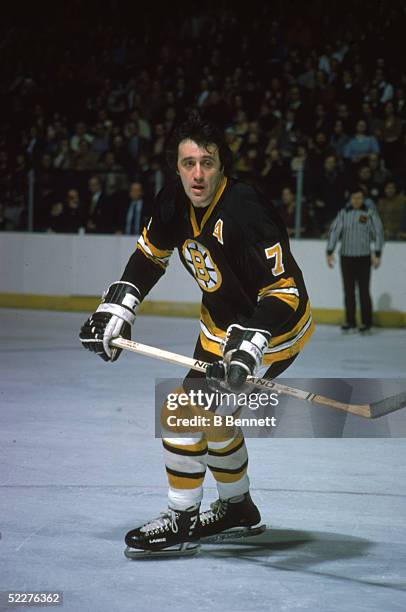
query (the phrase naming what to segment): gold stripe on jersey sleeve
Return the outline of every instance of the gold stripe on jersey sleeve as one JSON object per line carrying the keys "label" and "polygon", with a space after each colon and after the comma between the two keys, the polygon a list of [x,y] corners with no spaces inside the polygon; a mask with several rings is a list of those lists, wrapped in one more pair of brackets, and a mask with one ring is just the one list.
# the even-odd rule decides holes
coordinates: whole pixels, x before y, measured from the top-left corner
{"label": "gold stripe on jersey sleeve", "polygon": [[[310,303],[308,300],[305,312],[292,329],[285,333],[277,336],[272,337],[263,359],[263,364],[267,365],[275,361],[280,361],[291,357],[299,352],[310,338],[314,330],[314,322],[311,314]],[[201,323],[200,342],[205,350],[217,356],[222,357],[221,346],[221,339],[225,337],[225,332],[216,327],[208,313],[205,317],[201,319]]]}
{"label": "gold stripe on jersey sleeve", "polygon": [[275,347],[275,352],[265,354],[263,361],[263,365],[269,365],[277,361],[288,359],[299,353],[308,341],[312,335],[314,330],[314,320],[310,317],[307,322],[305,327],[303,329],[303,333],[297,338],[286,344],[290,344],[287,348]]}
{"label": "gold stripe on jersey sleeve", "polygon": [[200,324],[201,328],[200,337],[200,341],[204,349],[218,356],[222,356],[220,345],[222,339],[224,339],[226,335],[226,331],[217,327],[206,307],[202,303],[200,314]]}
{"label": "gold stripe on jersey sleeve", "polygon": [[150,260],[155,264],[159,266],[164,270],[166,270],[166,265],[156,258],[155,258],[146,252],[142,246],[138,243],[137,246],[137,250],[140,250],[144,256]]}
{"label": "gold stripe on jersey sleeve", "polygon": [[266,296],[270,292],[280,289],[285,289],[296,288],[296,284],[292,276],[287,278],[283,278],[272,284],[266,286],[260,289],[258,293],[258,300],[259,300]]}
{"label": "gold stripe on jersey sleeve", "polygon": [[162,250],[153,245],[149,239],[147,234],[147,230],[148,229],[144,228],[142,235],[146,245],[150,250],[153,256],[161,258],[170,257],[173,251],[172,249]]}
{"label": "gold stripe on jersey sleeve", "polygon": [[309,299],[308,299],[305,313],[291,330],[281,335],[272,337],[263,359],[263,364],[267,365],[277,361],[287,359],[295,355],[300,351],[310,338],[314,330],[314,323],[311,312]]}
{"label": "gold stripe on jersey sleeve", "polygon": [[206,212],[203,217],[200,227],[197,221],[193,204],[190,202],[190,219],[193,230],[194,238],[195,238],[200,234],[204,227],[212,212],[219,200],[222,195],[227,184],[227,178],[224,176],[215,195]]}
{"label": "gold stripe on jersey sleeve", "polygon": [[295,312],[299,305],[299,298],[297,294],[289,292],[288,290],[278,290],[280,291],[275,290],[266,295],[261,299],[268,299],[273,298],[278,299],[284,302],[290,306]]}
{"label": "gold stripe on jersey sleeve", "polygon": [[306,308],[304,313],[302,316],[292,329],[289,331],[277,336],[273,336],[269,344],[269,348],[273,348],[289,340],[297,335],[306,324],[311,316],[310,302],[307,300]]}
{"label": "gold stripe on jersey sleeve", "polygon": [[209,329],[210,333],[222,339],[226,337],[226,331],[221,329],[217,327],[210,314],[206,307],[202,303],[201,305],[200,318],[204,325]]}
{"label": "gold stripe on jersey sleeve", "polygon": [[152,244],[148,237],[147,233],[147,229],[145,228],[142,234],[139,238],[137,243],[137,247],[143,254],[146,257],[165,270],[169,262],[170,257],[173,251],[171,250],[163,250],[159,249]]}
{"label": "gold stripe on jersey sleeve", "polygon": [[299,293],[295,283],[293,277],[289,277],[281,279],[276,282],[261,289],[258,294],[258,302],[266,298],[276,298],[286,303],[296,311],[299,305]]}

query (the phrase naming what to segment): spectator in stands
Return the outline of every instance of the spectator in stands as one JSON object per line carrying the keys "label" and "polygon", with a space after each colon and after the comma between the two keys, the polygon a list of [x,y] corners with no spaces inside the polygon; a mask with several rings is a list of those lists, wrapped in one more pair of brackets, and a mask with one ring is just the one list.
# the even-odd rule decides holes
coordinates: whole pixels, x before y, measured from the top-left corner
{"label": "spectator in stands", "polygon": [[72,169],[79,172],[88,171],[93,171],[96,169],[98,160],[98,154],[91,150],[88,141],[84,138],[79,141],[77,151],[73,153],[71,165]]}
{"label": "spectator in stands", "polygon": [[378,193],[381,194],[384,184],[388,180],[390,176],[390,172],[386,169],[385,164],[381,156],[374,153],[369,155],[368,162],[368,166],[371,171],[372,182]]}
{"label": "spectator in stands", "polygon": [[[278,210],[286,226],[289,236],[295,236],[296,216],[296,195],[294,191],[290,186],[286,186],[281,190],[279,206]],[[301,213],[300,236],[305,236],[309,229],[310,221],[307,209],[305,203],[302,201]]]}
{"label": "spectator in stands", "polygon": [[374,112],[370,103],[365,100],[362,104],[361,110],[360,119],[362,119],[366,122],[367,126],[367,132],[376,136],[379,136],[379,131],[382,121]]}
{"label": "spectator in stands", "polygon": [[159,156],[163,156],[165,151],[166,137],[167,137],[163,123],[156,123],[153,128],[153,138],[152,151],[152,155]]}
{"label": "spectator in stands", "polygon": [[103,180],[105,195],[110,196],[121,191],[126,191],[128,188],[128,179],[126,171],[120,164],[116,163],[115,157],[113,152],[107,151],[100,162],[98,164],[98,171]]}
{"label": "spectator in stands", "polygon": [[322,172],[316,177],[314,182],[312,199],[314,203],[314,213],[316,226],[318,230],[319,235],[323,236],[343,205],[345,190],[345,182],[343,173],[338,164],[337,157],[333,154],[325,157]]}
{"label": "spectator in stands", "polygon": [[383,69],[379,67],[376,71],[372,84],[377,88],[379,96],[379,100],[381,104],[385,104],[389,101],[393,99],[394,91],[393,85],[386,79]]}
{"label": "spectator in stands", "polygon": [[90,148],[97,156],[99,158],[103,155],[109,150],[110,140],[109,132],[105,125],[101,122],[98,122],[94,129],[94,137],[90,144]]}
{"label": "spectator in stands", "polygon": [[391,171],[395,166],[401,141],[400,140],[402,132],[402,123],[400,117],[395,114],[395,108],[393,102],[390,101],[385,104],[384,111],[384,117],[377,134],[380,140],[382,150],[382,154],[385,160],[386,165]]}
{"label": "spectator in stands", "polygon": [[58,180],[56,171],[52,164],[52,157],[48,154],[43,154],[41,160],[40,168],[36,174],[35,189],[35,196],[36,206],[34,212],[34,228],[41,231],[45,230],[50,209],[56,200],[58,195]]}
{"label": "spectator in stands", "polygon": [[401,143],[402,145],[399,152],[393,172],[393,177],[397,182],[401,186],[402,190],[406,192],[406,174],[405,170],[406,166],[406,129],[401,138]]}
{"label": "spectator in stands", "polygon": [[358,170],[356,177],[355,182],[358,188],[362,190],[365,199],[375,203],[379,195],[379,190],[376,185],[374,185],[372,177],[372,171],[368,165],[362,165]]}
{"label": "spectator in stands", "polygon": [[343,71],[341,83],[340,83],[338,88],[337,97],[341,104],[345,104],[349,108],[355,110],[359,110],[359,106],[360,96],[360,92],[356,86],[353,81],[353,73],[347,69]]}
{"label": "spectator in stands", "polygon": [[140,235],[145,224],[151,213],[150,207],[149,203],[145,200],[142,184],[139,182],[132,182],[129,188],[128,195],[123,201],[120,208],[120,212],[117,225],[117,233],[122,233],[128,235]]}
{"label": "spectator in stands", "polygon": [[12,210],[6,210],[6,217],[11,218],[13,221],[12,225],[7,228],[16,231],[26,229],[27,227],[27,217],[28,209],[27,205],[29,193],[28,180],[28,167],[26,157],[22,152],[16,155],[15,165],[12,174],[10,187],[10,203]]}
{"label": "spectator in stands", "polygon": [[151,140],[152,134],[151,127],[147,118],[143,114],[140,108],[136,107],[130,112],[129,118],[131,122],[133,122],[137,125],[138,129],[138,133],[140,137],[144,143]]}
{"label": "spectator in stands", "polygon": [[311,173],[315,176],[319,175],[322,171],[324,161],[326,157],[329,152],[329,146],[327,136],[324,132],[317,132],[314,138],[310,138],[308,141],[308,149],[309,155],[310,169]]}
{"label": "spectator in stands", "polygon": [[111,233],[115,231],[117,224],[117,207],[114,207],[111,199],[105,194],[100,177],[96,175],[92,175],[88,182],[88,201],[86,207],[87,211],[86,232],[91,233]]}
{"label": "spectator in stands", "polygon": [[287,110],[294,111],[291,113],[286,113],[285,116],[286,121],[290,122],[294,122],[298,129],[305,130],[309,121],[309,111],[303,98],[300,88],[295,84],[289,88],[287,96]]}
{"label": "spectator in stands", "polygon": [[6,222],[4,206],[1,202],[0,205],[0,231],[2,231],[6,230]]}
{"label": "spectator in stands", "polygon": [[239,152],[242,145],[243,139],[236,134],[234,127],[228,126],[225,131],[225,139],[229,148],[232,152],[234,160],[238,157]]}
{"label": "spectator in stands", "polygon": [[[344,152],[345,167],[351,180],[356,177],[359,166],[370,165],[368,156],[381,154],[381,175],[389,171],[391,176],[375,178],[379,170],[372,167],[372,182],[381,189],[384,181],[392,177],[406,189],[406,148],[404,129],[406,122],[405,79],[399,59],[391,47],[391,33],[403,17],[401,2],[386,12],[383,26],[381,8],[369,0],[363,11],[354,11],[348,24],[344,5],[335,7],[334,15],[326,18],[325,36],[329,39],[319,47],[319,34],[312,24],[316,1],[310,0],[309,10],[301,19],[301,26],[291,27],[292,19],[280,2],[272,8],[272,20],[266,4],[256,12],[258,23],[250,30],[250,17],[245,15],[247,30],[234,54],[228,55],[223,51],[236,36],[236,25],[244,14],[236,4],[228,10],[219,6],[216,15],[209,11],[191,46],[190,29],[182,19],[175,39],[170,28],[149,27],[149,16],[137,24],[137,37],[129,32],[130,20],[122,19],[122,30],[112,37],[108,24],[93,28],[94,15],[85,7],[80,24],[75,25],[75,48],[65,57],[63,41],[71,20],[64,7],[57,15],[53,36],[40,22],[34,32],[23,31],[18,25],[12,31],[5,22],[4,51],[7,68],[1,76],[6,111],[3,117],[3,133],[12,159],[20,149],[26,153],[28,167],[39,173],[43,153],[49,153],[57,173],[58,192],[52,200],[53,205],[70,186],[77,186],[85,194],[89,169],[80,177],[72,171],[72,155],[79,152],[79,140],[86,140],[100,161],[108,150],[114,153],[115,163],[123,167],[129,181],[142,180],[141,158],[162,151],[163,135],[151,133],[151,124],[163,123],[166,138],[172,128],[177,115],[184,111],[186,90],[191,102],[217,116],[224,127],[235,130],[236,163],[241,170],[252,174],[259,165],[259,174],[266,168],[271,151],[276,147],[289,167],[299,145],[319,132],[326,135],[341,167]],[[44,41],[47,59],[46,72],[42,57],[32,51],[39,40]],[[255,119],[261,125],[261,137],[254,143],[249,124]],[[367,123],[367,129],[354,134],[354,116]],[[262,158],[262,139],[279,141],[266,149],[267,163]],[[92,165],[79,153],[74,167],[88,168]],[[105,8],[104,15],[114,20],[112,5]],[[326,150],[321,154],[318,172],[322,173]],[[135,134],[129,134],[126,127],[135,123]],[[23,77],[24,67],[29,66],[30,74]],[[41,207],[36,194],[35,209]],[[157,172],[157,177],[163,174],[162,166]],[[66,126],[74,126],[73,134]],[[114,188],[106,184],[106,192]],[[287,118],[287,111],[295,114]]]}
{"label": "spectator in stands", "polygon": [[166,180],[163,168],[164,163],[162,157],[158,156],[153,156],[149,159],[146,154],[142,154],[139,161],[139,170],[136,176],[137,180],[139,180],[143,186],[145,197],[147,201],[152,201],[153,199],[164,186]]}
{"label": "spectator in stands", "polygon": [[127,149],[130,160],[135,161],[138,159],[140,152],[146,148],[146,141],[139,135],[139,131],[138,126],[135,122],[131,121],[126,124],[124,131],[124,134],[126,138],[127,142]]}
{"label": "spectator in stands", "polygon": [[25,153],[29,162],[30,166],[37,169],[40,164],[41,157],[44,150],[44,142],[41,136],[40,137],[40,132],[37,126],[31,126],[28,136],[26,138],[25,149]]}
{"label": "spectator in stands", "polygon": [[205,78],[204,78],[200,80],[200,85],[198,93],[197,91],[196,102],[197,106],[200,108],[204,107],[208,98],[210,94],[209,81]]}
{"label": "spectator in stands", "polygon": [[[123,137],[120,133],[113,136],[111,150],[114,156],[115,162],[116,163],[121,166],[128,170],[131,168],[130,157]],[[132,160],[133,165],[135,160]]]}
{"label": "spectator in stands", "polygon": [[261,183],[265,192],[271,200],[276,201],[279,197],[284,186],[289,182],[290,174],[289,168],[287,162],[281,156],[279,149],[273,147],[265,158],[262,168],[260,171]]}
{"label": "spectator in stands", "polygon": [[399,116],[402,122],[402,126],[406,124],[406,100],[405,91],[403,87],[398,87],[395,91],[394,100],[393,98],[394,107],[394,111],[397,116]]}
{"label": "spectator in stands", "polygon": [[353,130],[353,121],[347,104],[339,103],[337,109],[335,120],[342,121],[343,126],[343,130],[346,134],[350,134]]}
{"label": "spectator in stands", "polygon": [[57,202],[51,206],[46,224],[46,231],[49,233],[61,233],[65,231],[64,214],[64,206],[63,202]]}
{"label": "spectator in stands", "polygon": [[337,119],[334,124],[333,128],[333,132],[331,136],[329,145],[335,152],[338,157],[341,158],[344,156],[344,152],[349,141],[350,137],[344,130],[344,124],[341,119]]}
{"label": "spectator in stands", "polygon": [[68,233],[76,233],[80,230],[85,228],[86,216],[84,206],[80,199],[79,193],[77,189],[68,189],[67,196],[64,205],[64,231]]}
{"label": "spectator in stands", "polygon": [[69,170],[72,168],[73,152],[70,147],[68,139],[62,139],[58,145],[58,149],[55,156],[53,160],[53,164],[55,168],[62,170]]}
{"label": "spectator in stands", "polygon": [[[299,128],[296,122],[295,112],[288,108],[285,113],[284,118],[280,125],[278,137],[278,146],[283,157],[290,158],[294,153],[299,140]],[[272,133],[274,133],[273,129]]]}
{"label": "spectator in stands", "polygon": [[317,104],[315,108],[315,112],[314,117],[312,121],[312,125],[315,133],[319,133],[318,132],[327,134],[331,132],[330,119],[327,112],[326,108],[324,104]]}
{"label": "spectator in stands", "polygon": [[80,121],[75,125],[75,131],[70,140],[70,146],[71,150],[75,153],[80,153],[80,145],[81,141],[85,140],[89,146],[93,140],[93,136],[87,131],[87,127],[84,122]]}
{"label": "spectator in stands", "polygon": [[355,134],[348,143],[344,151],[344,157],[349,159],[353,164],[358,164],[367,158],[372,153],[380,153],[380,148],[377,140],[375,136],[369,135],[367,133],[367,126],[365,120],[358,120],[356,126],[356,130]]}
{"label": "spectator in stands", "polygon": [[377,208],[382,221],[386,240],[395,240],[399,239],[402,231],[402,223],[406,213],[406,197],[403,193],[399,193],[396,183],[393,181],[388,181],[385,186],[384,191],[384,196],[378,201]]}
{"label": "spectator in stands", "polygon": [[58,149],[59,141],[55,129],[53,125],[48,125],[45,134],[43,152],[49,154],[53,157],[56,153]]}

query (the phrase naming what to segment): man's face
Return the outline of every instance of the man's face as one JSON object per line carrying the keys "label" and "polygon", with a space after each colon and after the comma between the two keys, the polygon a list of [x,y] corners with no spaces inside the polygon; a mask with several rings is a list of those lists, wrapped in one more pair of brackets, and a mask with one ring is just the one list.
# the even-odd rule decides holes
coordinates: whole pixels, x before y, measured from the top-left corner
{"label": "man's face", "polygon": [[186,194],[194,206],[200,208],[206,207],[210,204],[214,197],[224,176],[219,156],[218,148],[215,144],[211,144],[206,148],[198,146],[193,140],[184,140],[179,144],[178,151],[178,157],[177,168]]}
{"label": "man's face", "polygon": [[333,171],[336,167],[336,161],[334,157],[332,156],[328,156],[325,160],[324,164],[325,170],[329,172]]}
{"label": "man's face", "polygon": [[359,172],[359,176],[362,181],[367,181],[371,179],[371,169],[368,167],[362,167]]}
{"label": "man's face", "polygon": [[351,203],[353,208],[357,209],[361,208],[362,205],[364,200],[364,196],[362,192],[356,192],[351,195]]}
{"label": "man's face", "polygon": [[385,196],[389,199],[393,198],[396,194],[396,187],[394,183],[389,183],[385,186],[384,193],[385,191]]}
{"label": "man's face", "polygon": [[100,184],[97,178],[91,178],[89,181],[89,189],[91,193],[98,193],[100,190]]}
{"label": "man's face", "polygon": [[290,188],[284,188],[282,191],[281,197],[283,204],[287,205],[286,206],[291,204],[294,200],[294,196]]}
{"label": "man's face", "polygon": [[379,160],[378,156],[374,154],[371,154],[369,157],[369,166],[371,170],[374,170],[378,168],[378,164]]}
{"label": "man's face", "polygon": [[356,125],[356,129],[358,134],[365,134],[366,132],[367,127],[365,121],[361,120],[359,121],[358,121]]}

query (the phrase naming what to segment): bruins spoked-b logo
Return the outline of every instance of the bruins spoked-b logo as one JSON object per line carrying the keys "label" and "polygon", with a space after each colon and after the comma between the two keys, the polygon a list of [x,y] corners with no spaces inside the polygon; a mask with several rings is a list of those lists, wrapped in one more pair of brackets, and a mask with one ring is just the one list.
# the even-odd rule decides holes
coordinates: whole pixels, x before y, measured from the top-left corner
{"label": "bruins spoked-b logo", "polygon": [[184,258],[200,286],[204,291],[213,292],[217,290],[221,285],[222,279],[221,274],[214,262],[208,249],[195,240],[187,239],[182,247],[182,251]]}

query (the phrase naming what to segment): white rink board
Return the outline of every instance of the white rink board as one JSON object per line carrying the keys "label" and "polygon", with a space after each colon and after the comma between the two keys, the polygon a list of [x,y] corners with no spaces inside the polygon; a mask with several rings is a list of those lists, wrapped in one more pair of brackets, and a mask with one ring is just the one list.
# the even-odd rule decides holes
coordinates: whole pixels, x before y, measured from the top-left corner
{"label": "white rink board", "polygon": [[[0,293],[21,293],[45,295],[75,295],[79,296],[100,295],[108,284],[119,278],[126,263],[135,246],[135,238],[120,236],[95,236],[13,233],[0,233],[0,258],[1,264]],[[309,240],[298,241],[292,240],[292,250],[303,272],[313,308],[341,309],[343,301],[340,274],[337,266],[331,271],[327,266],[325,256],[325,241]],[[375,311],[406,311],[406,244],[392,242],[385,245],[381,267],[372,273],[371,290]],[[197,285],[184,269],[175,252],[166,274],[149,294],[148,299],[160,301],[183,302],[200,302],[201,292]]]}

